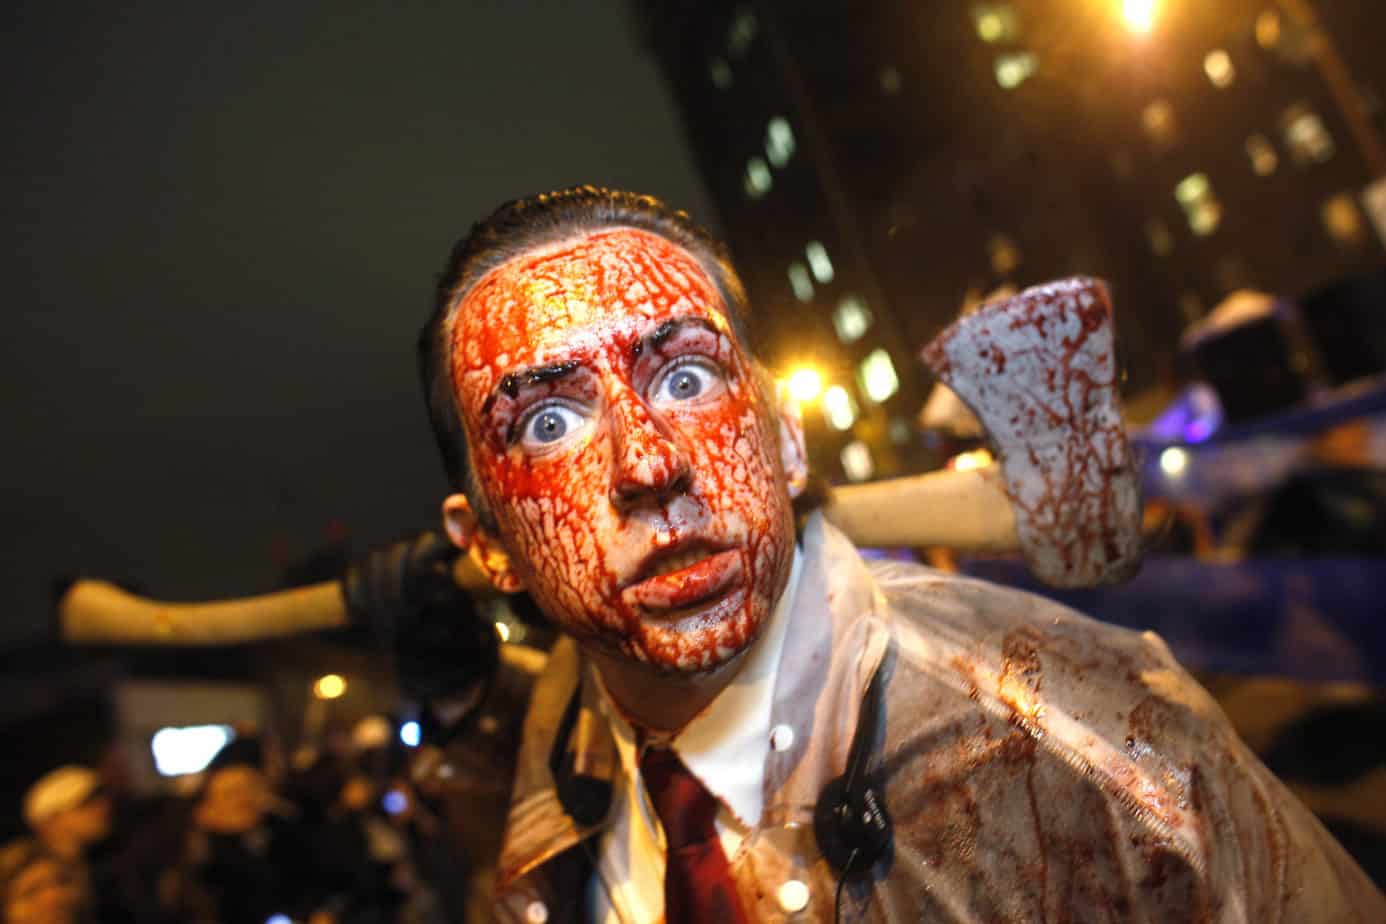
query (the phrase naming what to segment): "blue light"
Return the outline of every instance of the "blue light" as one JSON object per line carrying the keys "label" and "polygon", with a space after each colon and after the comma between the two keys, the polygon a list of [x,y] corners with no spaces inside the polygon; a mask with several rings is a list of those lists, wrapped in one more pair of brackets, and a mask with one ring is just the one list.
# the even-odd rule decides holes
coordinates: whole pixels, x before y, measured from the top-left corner
{"label": "blue light", "polygon": [[267,918],[265,924],[293,924],[292,919],[285,915],[276,913]]}
{"label": "blue light", "polygon": [[420,744],[421,738],[421,729],[420,724],[416,721],[411,720],[404,723],[400,726],[399,735],[401,742],[408,747],[416,747]]}
{"label": "blue light", "polygon": [[392,789],[385,793],[382,799],[382,805],[386,812],[392,815],[398,814],[406,810],[408,806],[408,801],[406,796],[398,790]]}

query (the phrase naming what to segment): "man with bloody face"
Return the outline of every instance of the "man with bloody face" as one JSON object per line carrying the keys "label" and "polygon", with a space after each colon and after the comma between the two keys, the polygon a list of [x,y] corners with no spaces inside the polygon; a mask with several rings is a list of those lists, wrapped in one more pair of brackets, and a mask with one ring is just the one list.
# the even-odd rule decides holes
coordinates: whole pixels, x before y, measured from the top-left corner
{"label": "man with bloody face", "polygon": [[532,694],[497,874],[496,915],[507,920],[695,921],[700,920],[1386,920],[1381,896],[1319,825],[1247,751],[1157,638],[1102,626],[1038,598],[905,565],[867,566],[845,538],[815,514],[797,529],[791,502],[807,479],[801,427],[746,347],[740,330],[746,297],[721,248],[680,214],[649,198],[583,186],[508,204],[477,226],[453,253],[420,346],[431,417],[456,491],[442,503],[446,531],[505,592],[527,591],[564,634]]}

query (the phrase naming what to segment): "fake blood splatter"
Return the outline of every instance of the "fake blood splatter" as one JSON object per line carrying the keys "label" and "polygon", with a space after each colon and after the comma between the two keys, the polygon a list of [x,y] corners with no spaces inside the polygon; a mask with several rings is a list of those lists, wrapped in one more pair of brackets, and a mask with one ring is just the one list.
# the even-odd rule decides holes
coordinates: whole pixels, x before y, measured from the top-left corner
{"label": "fake blood splatter", "polygon": [[731,327],[719,292],[693,255],[659,236],[632,229],[605,229],[523,254],[486,275],[461,299],[453,317],[451,369],[457,403],[470,439],[471,461],[517,575],[547,614],[572,634],[641,661],[676,671],[705,670],[726,662],[753,641],[788,578],[794,528],[779,453],[775,413]]}
{"label": "fake blood splatter", "polygon": [[1007,491],[1017,515],[1017,528],[1032,569],[1050,584],[1085,586],[1125,579],[1140,565],[1140,498],[1132,457],[1118,405],[1110,302],[1105,285],[1095,279],[1073,278],[1036,287],[984,307],[954,324],[924,350],[924,361],[979,417],[1000,453]]}

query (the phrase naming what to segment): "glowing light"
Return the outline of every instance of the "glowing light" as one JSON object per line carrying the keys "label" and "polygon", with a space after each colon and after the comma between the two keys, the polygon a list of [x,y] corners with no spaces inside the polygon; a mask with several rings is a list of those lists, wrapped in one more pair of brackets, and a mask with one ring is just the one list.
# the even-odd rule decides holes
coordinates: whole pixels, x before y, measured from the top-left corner
{"label": "glowing light", "polygon": [[1191,205],[1207,195],[1210,189],[1210,184],[1206,174],[1196,173],[1188,176],[1179,182],[1175,190],[1175,196],[1178,202],[1186,207]]}
{"label": "glowing light", "polygon": [[823,386],[822,377],[818,371],[810,367],[801,367],[793,371],[790,375],[787,383],[789,394],[797,403],[808,403],[817,399],[822,392]]}
{"label": "glowing light", "polygon": [[201,772],[218,752],[234,737],[233,728],[225,725],[202,725],[196,726],[162,728],[152,736],[150,745],[157,772],[165,776],[174,776]]}
{"label": "glowing light", "polygon": [[1159,6],[1158,0],[1123,0],[1122,7],[1122,19],[1130,30],[1139,34],[1147,34],[1152,31],[1156,20]]}
{"label": "glowing light", "polygon": [[1319,115],[1306,104],[1298,103],[1288,108],[1282,116],[1281,125],[1285,143],[1297,165],[1326,162],[1335,155],[1335,143]]}
{"label": "glowing light", "polygon": [[845,344],[854,342],[864,335],[871,325],[873,317],[865,302],[858,296],[853,294],[843,297],[835,309],[832,318],[835,330],[840,340]]}
{"label": "glowing light", "polygon": [[1337,243],[1344,246],[1357,246],[1366,240],[1366,225],[1362,215],[1350,193],[1343,192],[1332,196],[1323,203],[1320,214],[1326,232]]}
{"label": "glowing light", "polygon": [[859,377],[863,392],[872,401],[876,403],[884,402],[897,392],[899,387],[899,380],[889,354],[883,349],[878,348],[869,354],[862,362],[859,368]]}
{"label": "glowing light", "polygon": [[975,4],[971,10],[977,35],[984,42],[989,44],[1016,38],[1019,32],[1019,18],[1009,4]]}
{"label": "glowing light", "polygon": [[1245,144],[1245,149],[1253,170],[1259,176],[1267,176],[1275,172],[1278,166],[1278,156],[1272,143],[1265,135],[1259,134],[1250,135]]}
{"label": "glowing light", "polygon": [[1179,447],[1171,446],[1162,451],[1159,457],[1159,464],[1162,471],[1170,478],[1180,478],[1186,470],[1189,460],[1187,451]]}
{"label": "glowing light", "polygon": [[825,418],[830,427],[840,431],[845,431],[851,428],[857,417],[857,409],[856,404],[849,392],[841,386],[835,385],[828,388],[823,396],[823,409]]}
{"label": "glowing light", "polygon": [[321,699],[330,700],[340,698],[347,690],[347,681],[339,674],[325,674],[315,682],[313,690],[315,696]]}
{"label": "glowing light", "polygon": [[1220,89],[1230,86],[1235,80],[1235,68],[1229,55],[1224,49],[1215,49],[1206,55],[1204,61],[1204,70],[1211,83],[1216,87]]}
{"label": "glowing light", "polygon": [[494,625],[498,636],[502,643],[509,641],[511,636],[510,626],[506,623],[502,621],[496,621]]}
{"label": "glowing light", "polygon": [[814,287],[807,268],[801,263],[796,262],[790,265],[787,272],[791,287],[796,298],[802,302],[807,302],[813,299]]}
{"label": "glowing light", "polygon": [[1173,107],[1166,99],[1155,99],[1141,110],[1141,121],[1143,130],[1151,141],[1158,146],[1165,147],[1173,143],[1177,133],[1177,123]]}
{"label": "glowing light", "polygon": [[392,815],[396,815],[405,811],[408,807],[408,799],[405,794],[396,789],[391,789],[385,793],[382,799],[382,806],[386,812]]}
{"label": "glowing light", "polygon": [[1031,52],[1020,52],[1000,55],[996,60],[994,67],[995,76],[998,83],[1003,89],[1014,89],[1026,81],[1037,70],[1037,57]]}
{"label": "glowing light", "polygon": [[773,179],[770,169],[765,160],[758,156],[753,156],[748,161],[746,170],[743,179],[744,190],[749,198],[756,199],[763,197],[765,193],[769,191],[773,184]]}
{"label": "glowing light", "polygon": [[869,480],[874,473],[874,462],[869,448],[866,443],[856,440],[844,446],[840,454],[840,459],[844,472],[849,480],[856,482]]}
{"label": "glowing light", "polygon": [[1174,194],[1176,199],[1184,209],[1191,229],[1196,235],[1206,236],[1214,232],[1220,224],[1223,212],[1222,207],[1214,193],[1207,175],[1202,173],[1196,173],[1185,177],[1177,184]]}
{"label": "glowing light", "polygon": [[421,727],[419,722],[411,720],[405,722],[400,726],[399,733],[400,741],[406,746],[411,748],[418,747],[421,741]]}
{"label": "glowing light", "polygon": [[1266,50],[1271,50],[1279,44],[1281,37],[1281,23],[1279,15],[1274,10],[1266,10],[1259,15],[1255,23],[1255,33],[1258,44]]}
{"label": "glowing light", "polygon": [[961,453],[953,457],[949,462],[947,467],[957,471],[968,471],[980,469],[992,464],[993,458],[990,452],[985,447]]}
{"label": "glowing light", "polygon": [[795,138],[789,122],[784,117],[778,116],[771,119],[767,127],[765,146],[766,154],[770,164],[777,168],[784,167],[788,162],[796,150]]}
{"label": "glowing light", "polygon": [[806,245],[805,252],[814,279],[823,284],[832,283],[835,274],[832,263],[823,244],[817,241],[813,241]]}

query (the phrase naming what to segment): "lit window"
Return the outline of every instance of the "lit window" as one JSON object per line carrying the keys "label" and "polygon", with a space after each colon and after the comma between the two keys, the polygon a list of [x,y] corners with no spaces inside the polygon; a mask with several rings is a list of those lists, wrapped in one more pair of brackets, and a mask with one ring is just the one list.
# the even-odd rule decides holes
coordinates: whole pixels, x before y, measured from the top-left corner
{"label": "lit window", "polygon": [[902,84],[902,79],[899,70],[892,66],[881,68],[879,75],[879,82],[881,90],[884,94],[892,95],[900,91]]}
{"label": "lit window", "polygon": [[1354,247],[1363,243],[1366,237],[1366,226],[1363,216],[1351,194],[1344,192],[1335,195],[1326,200],[1321,208],[1321,220],[1328,235],[1341,246]]}
{"label": "lit window", "polygon": [[233,728],[226,725],[201,725],[195,726],[162,728],[153,735],[150,744],[157,771],[163,776],[173,776],[200,772],[205,769],[212,759],[234,736]]}
{"label": "lit window", "polygon": [[998,276],[1004,277],[1008,276],[1018,268],[1021,262],[1021,253],[1018,247],[1011,238],[1003,234],[997,234],[992,237],[988,245],[988,250],[991,267]]}
{"label": "lit window", "polygon": [[1334,156],[1335,145],[1321,118],[1307,104],[1299,103],[1288,108],[1282,116],[1280,124],[1284,138],[1284,142],[1296,164],[1303,165],[1326,162]]}
{"label": "lit window", "polygon": [[1219,225],[1222,217],[1222,208],[1213,191],[1207,176],[1202,173],[1195,173],[1186,177],[1176,186],[1175,197],[1184,210],[1191,229],[1196,235],[1205,236],[1213,233]]}
{"label": "lit window", "polygon": [[1255,23],[1255,33],[1258,44],[1267,51],[1273,49],[1279,44],[1281,37],[1281,23],[1279,15],[1276,11],[1267,9],[1258,16]]}
{"label": "lit window", "polygon": [[864,301],[857,295],[849,294],[839,302],[833,313],[833,324],[838,337],[845,345],[854,342],[864,335],[871,325],[873,320],[872,314]]}
{"label": "lit window", "polygon": [[881,403],[887,400],[898,391],[899,381],[892,361],[888,353],[883,349],[876,349],[863,360],[859,368],[859,379],[862,391],[872,402]]}
{"label": "lit window", "polygon": [[816,240],[806,245],[805,252],[814,279],[823,284],[832,283],[834,276],[834,269],[824,246]]}
{"label": "lit window", "polygon": [[1155,255],[1162,257],[1168,256],[1173,250],[1174,242],[1172,234],[1165,222],[1159,219],[1152,219],[1146,222],[1145,230],[1148,241],[1152,251]]}
{"label": "lit window", "polygon": [[1235,80],[1235,68],[1229,55],[1224,49],[1216,49],[1206,54],[1203,65],[1205,73],[1212,84],[1219,89],[1225,88],[1232,85]]}
{"label": "lit window", "polygon": [[772,177],[770,169],[764,160],[757,155],[749,159],[744,177],[744,189],[750,199],[759,199],[772,187]]}
{"label": "lit window", "polygon": [[978,37],[988,44],[1015,39],[1019,33],[1019,22],[1016,13],[1009,4],[999,3],[980,3],[973,6],[972,15]]}
{"label": "lit window", "polygon": [[720,90],[726,90],[733,86],[734,81],[732,68],[725,59],[718,57],[709,60],[709,75],[714,86]]}
{"label": "lit window", "polygon": [[785,166],[796,150],[795,138],[791,126],[785,118],[778,116],[771,119],[767,127],[765,146],[766,154],[770,164],[777,168]]}
{"label": "lit window", "polygon": [[1037,67],[1037,58],[1032,52],[1017,52],[998,56],[995,63],[995,74],[998,84],[1005,89],[1014,89],[1026,81],[1035,71]]}
{"label": "lit window", "polygon": [[855,401],[847,390],[841,386],[835,385],[828,388],[823,395],[822,403],[825,420],[835,430],[846,431],[855,423],[858,413],[858,409]]}
{"label": "lit window", "polygon": [[728,49],[731,55],[738,57],[744,54],[755,39],[758,29],[758,24],[754,13],[743,7],[734,16],[729,29],[728,38]]}
{"label": "lit window", "polygon": [[790,284],[796,298],[802,302],[808,302],[813,298],[814,288],[807,268],[802,263],[796,262],[789,266],[788,273]]}
{"label": "lit window", "polygon": [[1272,143],[1265,135],[1255,134],[1247,138],[1245,149],[1253,170],[1258,176],[1266,176],[1274,173],[1278,165],[1278,156]]}
{"label": "lit window", "polygon": [[1145,106],[1141,114],[1141,123],[1146,136],[1158,147],[1168,147],[1175,141],[1177,134],[1177,123],[1173,107],[1167,100],[1157,99]]}
{"label": "lit window", "polygon": [[869,448],[866,443],[859,440],[854,440],[843,448],[840,454],[840,459],[844,472],[849,480],[856,482],[868,481],[874,474],[874,462]]}

